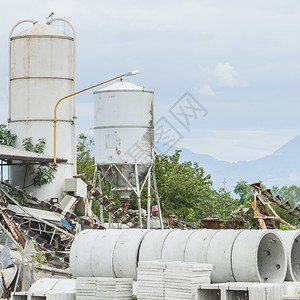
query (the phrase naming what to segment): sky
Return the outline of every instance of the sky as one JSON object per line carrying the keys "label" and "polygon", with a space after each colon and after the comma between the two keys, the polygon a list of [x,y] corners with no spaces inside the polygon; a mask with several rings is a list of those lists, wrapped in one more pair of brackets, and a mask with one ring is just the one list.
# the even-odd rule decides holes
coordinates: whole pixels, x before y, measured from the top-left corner
{"label": "sky", "polygon": [[[6,123],[8,96],[7,90],[8,76],[8,34],[13,25],[20,20],[29,19],[44,21],[50,13],[54,11],[54,17],[64,17],[72,23],[76,30],[77,42],[77,88],[81,89],[138,68],[141,73],[131,78],[131,82],[154,91],[154,113],[156,128],[166,128],[175,136],[169,142],[177,146],[189,149],[196,153],[208,154],[217,159],[229,161],[247,161],[259,158],[272,153],[291,139],[300,133],[299,113],[300,109],[300,2],[296,0],[285,1],[281,0],[234,0],[220,1],[186,0],[144,1],[130,0],[124,1],[80,0],[25,0],[1,0],[0,23],[0,123]],[[93,133],[93,90],[77,96],[77,132]],[[155,134],[160,137],[158,130]]]}

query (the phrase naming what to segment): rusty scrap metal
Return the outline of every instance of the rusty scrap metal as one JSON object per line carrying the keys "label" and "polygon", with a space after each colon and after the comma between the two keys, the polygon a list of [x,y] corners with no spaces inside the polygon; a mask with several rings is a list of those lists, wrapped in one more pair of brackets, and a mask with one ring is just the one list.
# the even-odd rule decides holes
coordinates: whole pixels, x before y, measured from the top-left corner
{"label": "rusty scrap metal", "polygon": [[7,215],[3,214],[2,215],[2,216],[6,224],[17,243],[21,244],[23,248],[24,246],[25,248],[25,241],[22,236],[17,227],[14,223]]}
{"label": "rusty scrap metal", "polygon": [[[251,185],[254,189],[253,188],[254,199],[251,204],[254,212],[254,216],[258,221],[261,229],[266,229],[271,228],[275,229],[276,227],[274,220],[277,220],[286,225],[291,229],[296,230],[296,227],[290,224],[281,218],[272,207],[270,201],[270,190],[266,193],[262,188],[260,184],[255,183]],[[291,205],[286,201],[278,206],[287,210],[291,209]],[[279,203],[277,201],[281,200],[278,194],[273,202]],[[257,199],[259,200],[260,206],[257,203]]]}
{"label": "rusty scrap metal", "polygon": [[283,202],[285,203],[279,205],[279,207],[285,209],[286,210],[290,210],[291,208],[291,206],[288,201]]}
{"label": "rusty scrap metal", "polygon": [[287,213],[294,216],[299,216],[300,212],[300,211],[296,205],[292,210]]}

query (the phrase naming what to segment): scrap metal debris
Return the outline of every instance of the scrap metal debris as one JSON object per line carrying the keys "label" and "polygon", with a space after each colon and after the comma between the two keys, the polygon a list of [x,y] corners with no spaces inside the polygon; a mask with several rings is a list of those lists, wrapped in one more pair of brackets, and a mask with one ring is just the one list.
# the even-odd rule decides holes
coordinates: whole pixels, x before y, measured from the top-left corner
{"label": "scrap metal debris", "polygon": [[286,225],[291,229],[295,230],[296,228],[281,218],[276,212],[271,205],[271,202],[275,203],[281,208],[288,211],[289,214],[297,217],[300,213],[297,207],[292,208],[291,204],[287,201],[283,202],[278,194],[275,199],[270,189],[263,190],[263,189],[260,183],[255,183],[250,185],[253,187],[254,200],[251,203],[254,212],[254,216],[258,221],[260,229],[277,229],[276,225],[274,221],[277,220]]}
{"label": "scrap metal debris", "polygon": [[[97,229],[105,229],[105,227],[94,219],[90,219],[85,216],[77,216],[71,209],[65,212],[55,203],[50,200],[38,200],[33,194],[29,194],[19,187],[14,187],[6,182],[1,182],[0,186],[1,198],[0,203],[1,225],[8,229],[16,243],[21,245],[24,248],[26,240],[30,239],[36,241],[40,250],[44,251],[48,261],[52,266],[66,268],[68,267],[70,247],[75,237],[75,230],[76,224]],[[29,203],[36,208],[28,207]],[[26,206],[19,204],[19,201]],[[77,202],[81,200],[76,198]]]}
{"label": "scrap metal debris", "polygon": [[[73,177],[80,177],[87,185],[87,199],[71,194],[67,194],[60,204],[52,199],[39,199],[19,186],[14,187],[5,181],[0,183],[0,229],[7,231],[15,244],[24,248],[27,240],[35,240],[40,251],[44,251],[49,266],[66,269],[69,265],[69,256],[71,245],[79,228],[102,229],[107,229],[94,214],[91,209],[90,204],[94,202],[102,206],[110,215],[112,220],[120,224],[125,224],[129,227],[137,227],[137,224],[129,214],[117,206],[113,200],[101,194],[98,188],[96,188],[81,175]],[[75,213],[76,208],[79,204],[84,206],[85,215],[80,216]]]}

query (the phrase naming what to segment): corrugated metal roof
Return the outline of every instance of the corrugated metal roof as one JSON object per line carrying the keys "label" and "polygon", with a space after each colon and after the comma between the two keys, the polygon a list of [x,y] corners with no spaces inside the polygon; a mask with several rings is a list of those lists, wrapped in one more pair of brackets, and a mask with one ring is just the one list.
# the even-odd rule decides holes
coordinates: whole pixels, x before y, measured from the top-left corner
{"label": "corrugated metal roof", "polygon": [[[42,162],[53,162],[53,157],[43,154],[19,149],[9,146],[4,145],[0,145],[0,160],[8,160],[21,161]],[[67,159],[63,159],[57,158],[57,163],[67,162]]]}

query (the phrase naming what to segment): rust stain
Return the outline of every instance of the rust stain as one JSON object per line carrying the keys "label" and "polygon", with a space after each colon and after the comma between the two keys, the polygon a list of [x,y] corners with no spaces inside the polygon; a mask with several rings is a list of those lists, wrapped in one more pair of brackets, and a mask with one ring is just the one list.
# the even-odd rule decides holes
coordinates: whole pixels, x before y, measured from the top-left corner
{"label": "rust stain", "polygon": [[15,240],[22,245],[23,249],[25,246],[25,242],[21,234],[14,223],[6,216],[3,214],[2,213],[3,218],[7,225]]}

